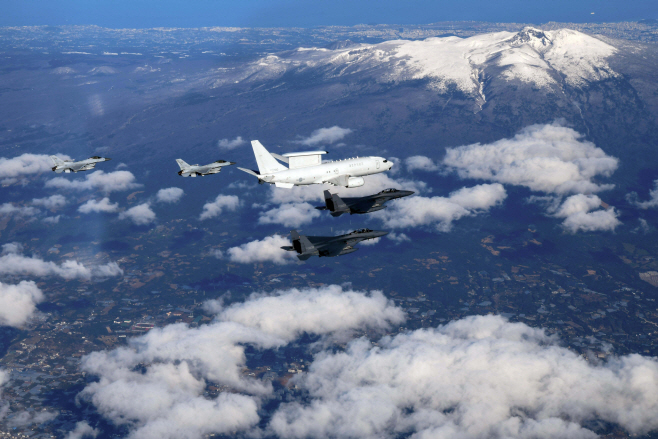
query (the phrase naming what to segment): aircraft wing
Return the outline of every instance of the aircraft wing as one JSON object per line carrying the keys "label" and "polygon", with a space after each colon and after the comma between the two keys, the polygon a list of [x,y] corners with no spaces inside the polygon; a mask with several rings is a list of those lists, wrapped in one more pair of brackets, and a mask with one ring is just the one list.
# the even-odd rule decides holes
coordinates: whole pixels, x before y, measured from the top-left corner
{"label": "aircraft wing", "polygon": [[348,184],[349,176],[347,175],[340,175],[324,180],[323,181],[323,182],[331,184],[335,186],[341,186],[346,187]]}
{"label": "aircraft wing", "polygon": [[78,171],[87,170],[95,168],[96,163],[95,162],[87,163],[77,162],[69,165],[67,167],[74,171]]}

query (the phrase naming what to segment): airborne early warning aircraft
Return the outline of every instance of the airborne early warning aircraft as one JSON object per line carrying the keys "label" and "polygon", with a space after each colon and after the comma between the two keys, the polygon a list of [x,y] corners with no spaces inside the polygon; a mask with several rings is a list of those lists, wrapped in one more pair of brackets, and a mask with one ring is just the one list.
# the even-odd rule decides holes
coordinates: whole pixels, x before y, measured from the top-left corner
{"label": "airborne early warning aircraft", "polygon": [[373,239],[386,235],[390,232],[384,231],[375,231],[368,229],[360,229],[347,234],[333,237],[311,236],[300,235],[296,230],[291,230],[292,246],[285,246],[280,248],[289,251],[296,251],[298,259],[304,261],[308,259],[312,256],[325,257],[333,257],[348,254],[359,250],[353,246],[364,240]]}
{"label": "airborne early warning aircraft", "polygon": [[[380,173],[391,169],[393,163],[381,157],[369,157],[353,158],[322,163],[321,157],[327,151],[319,151],[288,153],[281,155],[269,152],[258,140],[251,142],[258,167],[258,171],[237,167],[241,170],[257,177],[260,183],[269,183],[284,188],[291,188],[296,185],[305,185],[329,183],[336,186],[351,187],[360,187],[365,183],[363,176]],[[277,160],[288,164],[289,168],[281,164]]]}
{"label": "airborne early warning aircraft", "polygon": [[60,173],[64,172],[67,173],[85,171],[89,170],[94,168],[97,163],[112,160],[109,158],[105,158],[97,156],[94,156],[84,160],[76,162],[69,160],[64,160],[60,159],[56,156],[49,156],[55,165],[52,169],[53,172]]}
{"label": "airborne early warning aircraft", "polygon": [[196,177],[197,175],[204,176],[219,173],[223,167],[235,164],[235,162],[228,162],[223,160],[219,160],[209,164],[205,165],[190,165],[181,159],[175,159],[181,169],[177,174],[186,177]]}

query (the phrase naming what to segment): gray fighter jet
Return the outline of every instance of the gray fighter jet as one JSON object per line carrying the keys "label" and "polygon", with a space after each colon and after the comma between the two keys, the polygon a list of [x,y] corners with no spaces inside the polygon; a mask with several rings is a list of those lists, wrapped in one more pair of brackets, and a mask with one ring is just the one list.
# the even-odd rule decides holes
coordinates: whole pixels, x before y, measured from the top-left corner
{"label": "gray fighter jet", "polygon": [[343,255],[359,250],[353,246],[364,240],[373,239],[386,235],[390,232],[384,231],[373,231],[369,229],[360,229],[347,234],[333,237],[311,236],[300,235],[296,230],[291,230],[292,246],[285,246],[280,248],[289,251],[296,251],[300,260],[307,260],[312,256],[327,257],[331,257]]}
{"label": "gray fighter jet", "polygon": [[109,158],[105,158],[97,156],[94,156],[84,160],[76,162],[69,160],[63,160],[55,156],[50,156],[51,159],[55,166],[51,170],[57,173],[67,173],[85,171],[89,170],[94,168],[97,163],[112,160]]}
{"label": "gray fighter jet", "polygon": [[384,203],[390,200],[405,197],[414,194],[414,192],[394,189],[386,189],[376,194],[364,197],[346,198],[341,198],[336,194],[331,194],[328,190],[324,190],[325,206],[315,207],[319,210],[329,210],[332,216],[337,217],[344,213],[357,214],[364,214],[380,210],[385,208]]}
{"label": "gray fighter jet", "polygon": [[177,174],[186,177],[196,177],[197,175],[204,176],[211,174],[219,173],[224,166],[234,165],[236,162],[228,162],[223,160],[219,160],[214,162],[207,165],[190,165],[181,159],[175,159],[181,169]]}

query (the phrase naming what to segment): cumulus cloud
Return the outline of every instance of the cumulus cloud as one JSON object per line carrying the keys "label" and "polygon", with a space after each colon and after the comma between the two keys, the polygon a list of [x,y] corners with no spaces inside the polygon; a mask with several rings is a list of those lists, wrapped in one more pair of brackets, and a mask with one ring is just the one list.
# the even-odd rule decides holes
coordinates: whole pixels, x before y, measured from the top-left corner
{"label": "cumulus cloud", "polygon": [[560,346],[557,339],[521,323],[510,323],[498,316],[473,316],[433,329],[421,329],[381,339],[375,346],[365,338],[352,341],[343,352],[326,351],[317,355],[308,373],[292,379],[307,395],[304,400],[282,404],[272,417],[270,428],[276,436],[290,438],[315,437],[390,437],[411,435],[415,437],[506,438],[553,437],[574,438],[596,438],[596,434],[587,428],[588,422],[597,419],[620,425],[632,434],[643,434],[658,427],[655,413],[658,408],[658,360],[637,355],[614,358],[605,363],[590,363],[576,353]]}
{"label": "cumulus cloud", "polygon": [[19,284],[13,285],[0,282],[0,326],[5,326],[22,327],[35,313],[37,304],[42,301],[44,297],[42,292],[33,281],[21,281]]}
{"label": "cumulus cloud", "polygon": [[119,207],[118,203],[111,204],[108,196],[100,200],[89,200],[78,208],[79,212],[87,214],[92,213],[113,213],[118,211]]}
{"label": "cumulus cloud", "polygon": [[439,169],[437,164],[430,158],[425,156],[417,155],[416,156],[412,156],[405,159],[405,164],[408,171],[411,172],[415,170],[428,171],[435,171]]}
{"label": "cumulus cloud", "polygon": [[91,439],[96,438],[100,432],[99,430],[92,427],[85,421],[80,421],[76,423],[75,428],[66,435],[64,439]]}
{"label": "cumulus cloud", "polygon": [[638,201],[638,195],[636,192],[632,192],[626,195],[626,198],[628,202],[642,209],[654,208],[658,207],[658,180],[654,180],[654,188],[650,191],[649,196],[649,200],[642,202]]}
{"label": "cumulus cloud", "polygon": [[64,196],[60,195],[54,195],[45,198],[33,199],[32,204],[36,206],[40,206],[48,209],[55,210],[63,207],[67,204],[67,200]]}
{"label": "cumulus cloud", "polygon": [[39,212],[39,210],[33,207],[16,206],[12,203],[3,203],[0,207],[0,216],[9,216],[28,217],[37,215]]}
{"label": "cumulus cloud", "polygon": [[202,220],[213,218],[219,216],[224,210],[235,211],[239,207],[241,203],[238,197],[233,195],[219,195],[214,201],[207,203],[203,206],[203,211],[201,214],[199,219]]}
{"label": "cumulus cloud", "polygon": [[225,251],[231,262],[244,263],[272,262],[276,264],[285,264],[297,261],[296,252],[289,252],[280,248],[283,246],[290,246],[290,240],[280,235],[273,235],[260,240],[251,241],[238,247],[232,247]]}
{"label": "cumulus cloud", "polygon": [[[329,335],[367,328],[381,330],[401,321],[404,314],[379,292],[367,293],[343,290],[336,286],[315,289],[276,291],[271,295],[253,294],[247,301],[224,308],[214,304],[219,314],[213,323],[195,329],[181,323],[153,329],[143,336],[129,339],[127,346],[110,351],[95,352],[84,357],[81,364],[82,370],[99,377],[99,381],[88,384],[80,395],[95,405],[99,413],[118,425],[125,425],[131,429],[131,437],[150,438],[200,438],[209,434],[229,434],[255,427],[259,420],[258,410],[261,400],[272,393],[272,384],[245,376],[241,371],[245,364],[245,345],[249,344],[259,349],[277,348],[285,345],[303,333]],[[208,383],[227,386],[242,393],[223,392],[215,399],[206,398],[203,394]]]}
{"label": "cumulus cloud", "polygon": [[524,186],[536,191],[559,194],[580,193],[590,193],[613,188],[611,184],[600,184],[593,181],[595,177],[608,177],[617,169],[618,159],[610,156],[590,142],[582,139],[582,135],[570,128],[555,123],[547,125],[534,125],[524,128],[512,139],[504,139],[488,144],[474,144],[448,149],[443,162],[446,167],[456,172],[462,178],[479,179]]}
{"label": "cumulus cloud", "polygon": [[507,195],[502,185],[497,184],[483,184],[468,188],[463,188],[451,193],[448,197],[409,197],[398,200],[387,209],[380,212],[378,216],[384,221],[385,226],[393,228],[400,228],[433,225],[440,231],[450,231],[453,222],[465,216],[470,216],[485,212],[497,205],[501,204]]}
{"label": "cumulus cloud", "polygon": [[136,225],[148,225],[156,220],[156,215],[150,207],[150,205],[148,202],[133,207],[125,211],[120,213],[119,218],[120,220],[127,219],[131,221]]}
{"label": "cumulus cloud", "polygon": [[56,215],[58,216],[47,217],[42,220],[44,223],[49,224],[58,224],[60,219],[61,215]]}
{"label": "cumulus cloud", "polygon": [[[26,153],[13,158],[8,158],[0,157],[0,181],[4,184],[9,184],[17,181],[22,177],[29,175],[46,172],[50,172],[53,164],[49,156]],[[58,154],[58,156],[64,160],[68,160],[71,158],[65,155]]]}
{"label": "cumulus cloud", "polygon": [[219,140],[217,144],[220,149],[225,149],[229,150],[234,149],[245,144],[247,142],[240,136],[239,136],[232,140],[226,138]]}
{"label": "cumulus cloud", "polygon": [[45,187],[68,190],[85,191],[98,190],[102,192],[109,193],[119,191],[123,191],[139,187],[142,185],[135,182],[135,176],[129,171],[117,171],[106,173],[102,170],[98,170],[86,175],[84,180],[65,177],[56,177],[46,182]]}
{"label": "cumulus cloud", "polygon": [[[610,358],[604,362],[589,361],[561,345],[559,338],[521,323],[511,323],[499,316],[472,316],[432,329],[420,329],[377,338],[359,337],[340,347],[330,343],[315,344],[316,352],[307,372],[296,375],[289,383],[302,391],[285,395],[286,402],[277,405],[264,431],[260,429],[259,408],[273,400],[273,388],[270,382],[241,373],[246,363],[245,345],[258,350],[282,348],[306,334],[345,340],[353,331],[385,330],[404,321],[403,311],[378,292],[366,293],[346,290],[334,285],[326,287],[277,291],[272,294],[253,294],[244,302],[224,306],[219,300],[206,303],[206,309],[217,315],[212,323],[195,328],[176,323],[128,340],[126,345],[110,351],[96,351],[82,358],[81,369],[99,380],[88,384],[79,396],[94,404],[101,415],[112,422],[129,429],[130,437],[196,439],[211,434],[240,434],[289,438],[324,437],[384,437],[535,438],[539,437],[596,438],[596,433],[588,428],[600,421],[620,426],[632,435],[642,435],[658,428],[658,359],[635,354]],[[230,388],[214,399],[203,395],[208,384]]]}
{"label": "cumulus cloud", "polygon": [[0,275],[26,275],[43,277],[54,276],[58,276],[67,279],[80,279],[89,280],[93,278],[101,278],[119,276],[124,273],[115,261],[107,264],[88,267],[74,260],[67,260],[59,265],[51,261],[45,261],[35,256],[27,257],[22,254],[22,245],[15,243],[2,245],[3,250],[0,259]]}
{"label": "cumulus cloud", "polygon": [[402,233],[400,233],[390,232],[386,237],[391,240],[395,242],[395,244],[400,244],[404,242],[410,242],[411,240],[406,234]]}
{"label": "cumulus cloud", "polygon": [[167,203],[176,203],[180,200],[184,193],[182,189],[175,187],[170,187],[172,188],[160,189],[157,193],[156,198],[158,202]]}
{"label": "cumulus cloud", "polygon": [[266,211],[260,213],[258,221],[259,224],[281,224],[287,227],[291,227],[295,228],[307,223],[311,223],[313,219],[320,216],[320,212],[308,203],[289,203],[278,206],[279,207]]}
{"label": "cumulus cloud", "polygon": [[342,128],[336,125],[328,128],[321,128],[312,132],[310,136],[294,142],[308,146],[315,146],[321,144],[332,144],[339,141],[352,132],[352,130],[347,128]]}
{"label": "cumulus cloud", "polygon": [[10,415],[7,420],[7,424],[10,428],[17,427],[23,427],[34,424],[41,424],[52,420],[56,418],[58,414],[54,412],[43,411],[41,412],[36,412],[20,411],[20,412]]}
{"label": "cumulus cloud", "polygon": [[567,231],[574,233],[581,231],[587,232],[600,231],[612,231],[622,223],[617,219],[618,214],[614,208],[594,210],[601,207],[602,201],[597,195],[591,195],[577,194],[569,197],[562,201],[561,197],[530,197],[529,202],[539,202],[544,203],[548,214],[555,217],[565,219],[562,225]]}

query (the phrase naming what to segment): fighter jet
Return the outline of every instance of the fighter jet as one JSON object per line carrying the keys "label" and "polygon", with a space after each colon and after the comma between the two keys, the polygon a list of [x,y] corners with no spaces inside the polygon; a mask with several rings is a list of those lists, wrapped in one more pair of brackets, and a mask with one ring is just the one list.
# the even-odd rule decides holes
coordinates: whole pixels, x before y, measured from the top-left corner
{"label": "fighter jet", "polygon": [[51,170],[59,174],[63,172],[67,173],[85,171],[89,170],[94,168],[97,163],[112,160],[109,158],[105,158],[97,156],[94,156],[84,160],[76,162],[69,160],[64,160],[60,159],[56,156],[50,156],[51,159],[55,166]]}
{"label": "fighter jet", "polygon": [[228,162],[223,160],[219,160],[209,164],[200,166],[199,164],[194,165],[190,165],[181,159],[175,159],[181,169],[177,174],[186,177],[196,177],[197,175],[204,176],[211,174],[219,173],[224,166],[234,165],[236,162]]}
{"label": "fighter jet", "polygon": [[387,207],[383,204],[390,200],[405,197],[415,193],[412,191],[406,191],[394,189],[386,189],[376,194],[364,197],[348,198],[342,198],[335,194],[331,194],[328,190],[324,190],[325,206],[320,206],[315,208],[319,210],[329,210],[332,216],[337,217],[344,213],[357,214],[364,214],[380,210]]}
{"label": "fighter jet", "polygon": [[[258,140],[251,142],[258,167],[258,171],[242,168],[237,168],[256,177],[260,183],[270,183],[282,188],[291,188],[296,185],[304,185],[328,183],[336,186],[351,187],[359,187],[365,183],[363,176],[370,175],[387,171],[392,168],[393,163],[381,157],[360,157],[322,163],[321,157],[327,151],[294,152],[281,155],[269,152]],[[281,164],[277,160],[288,164],[289,168]]]}
{"label": "fighter jet", "polygon": [[304,261],[315,255],[321,257],[331,257],[343,255],[359,250],[353,246],[364,240],[373,239],[386,235],[390,232],[384,231],[373,231],[369,229],[360,229],[347,234],[333,237],[311,236],[300,235],[296,230],[291,230],[292,246],[285,246],[280,248],[289,251],[296,251],[300,260]]}

